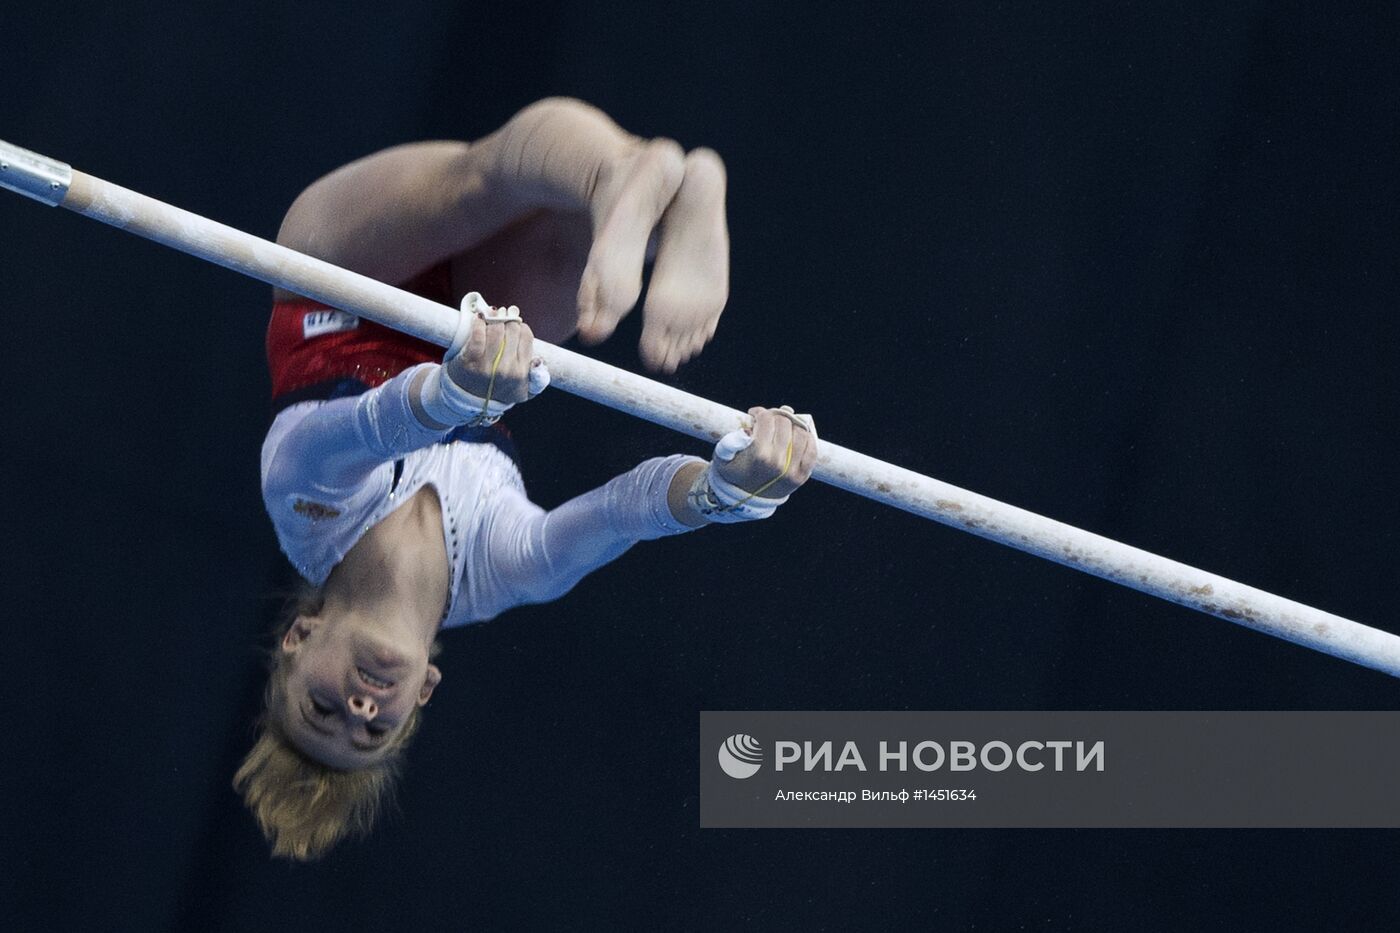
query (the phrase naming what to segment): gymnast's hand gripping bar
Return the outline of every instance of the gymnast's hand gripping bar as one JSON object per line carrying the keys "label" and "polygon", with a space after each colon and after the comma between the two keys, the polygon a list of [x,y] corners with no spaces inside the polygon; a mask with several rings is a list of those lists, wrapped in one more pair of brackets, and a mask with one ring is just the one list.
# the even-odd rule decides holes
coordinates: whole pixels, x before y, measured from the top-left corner
{"label": "gymnast's hand gripping bar", "polygon": [[[1394,676],[1400,676],[1400,637],[1188,566],[875,459],[823,440],[814,479],[1038,556]],[[458,311],[77,171],[67,165],[0,141],[0,185],[50,205],[73,211],[447,348],[452,342]],[[746,414],[536,339],[536,352],[544,358],[557,388],[700,439],[714,441],[747,421]]]}

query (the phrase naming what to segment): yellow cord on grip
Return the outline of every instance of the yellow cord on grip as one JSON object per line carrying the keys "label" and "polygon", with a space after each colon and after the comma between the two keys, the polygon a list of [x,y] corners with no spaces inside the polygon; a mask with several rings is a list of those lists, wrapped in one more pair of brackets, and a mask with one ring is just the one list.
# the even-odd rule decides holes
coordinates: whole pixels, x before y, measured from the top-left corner
{"label": "yellow cord on grip", "polygon": [[494,359],[481,411],[477,418],[482,419],[487,418],[496,376],[507,341],[504,333],[500,345]]}
{"label": "yellow cord on grip", "polygon": [[[781,472],[775,477],[732,505],[725,507],[725,511],[736,509],[757,497],[788,475],[792,463],[794,435],[790,435],[785,456],[785,461]],[[798,416],[790,406],[785,405],[773,410],[789,420],[796,427],[815,435],[814,429],[805,416]]]}
{"label": "yellow cord on grip", "polygon": [[782,472],[756,490],[726,509],[730,510],[738,508],[754,498],[760,495],[787,475],[791,465],[793,450],[793,440],[790,436],[786,451],[785,461]]}

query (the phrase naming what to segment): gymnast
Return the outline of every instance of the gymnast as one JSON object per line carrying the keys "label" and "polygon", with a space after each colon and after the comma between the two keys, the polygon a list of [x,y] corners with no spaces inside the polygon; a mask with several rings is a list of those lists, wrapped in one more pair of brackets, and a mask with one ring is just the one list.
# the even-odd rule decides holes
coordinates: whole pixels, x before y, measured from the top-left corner
{"label": "gymnast", "polygon": [[[266,339],[276,415],[261,452],[263,496],[282,548],[307,585],[280,627],[256,742],[233,781],[277,856],[317,859],[348,834],[367,832],[391,787],[402,752],[442,674],[435,663],[438,629],[494,618],[512,606],[555,599],[635,543],[712,524],[767,517],[810,476],[817,454],[812,422],[788,409],[750,408],[751,424],[722,438],[711,461],[680,455],[654,458],[547,513],[527,499],[508,433],[495,420],[548,385],[548,371],[532,352],[533,335],[558,343],[575,334],[592,344],[607,338],[640,297],[644,264],[655,259],[643,311],[640,357],[652,371],[672,372],[709,342],[728,295],[724,167],[715,152],[630,136],[598,110],[575,100],[551,99],[532,104],[479,143],[425,142],[391,148],[342,167],[305,189],[288,211],[277,239],[284,245],[464,310],[458,339],[448,351],[279,289]],[[497,296],[511,307],[492,307],[481,295]]]}

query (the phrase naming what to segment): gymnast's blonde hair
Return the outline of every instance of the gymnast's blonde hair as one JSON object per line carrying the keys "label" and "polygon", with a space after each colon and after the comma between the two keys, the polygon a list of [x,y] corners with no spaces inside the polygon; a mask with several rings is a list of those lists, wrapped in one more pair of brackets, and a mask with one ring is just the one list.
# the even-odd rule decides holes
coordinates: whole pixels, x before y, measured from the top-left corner
{"label": "gymnast's blonde hair", "polygon": [[272,848],[273,855],[307,862],[321,857],[346,836],[368,834],[384,804],[392,799],[393,787],[400,771],[403,751],[420,724],[420,710],[416,706],[383,759],[368,767],[349,771],[336,770],[303,754],[292,742],[271,710],[281,705],[289,672],[294,661],[276,647],[297,616],[319,613],[323,600],[322,591],[308,588],[291,600],[272,653],[271,669],[255,744],[233,777],[233,788],[240,794]]}

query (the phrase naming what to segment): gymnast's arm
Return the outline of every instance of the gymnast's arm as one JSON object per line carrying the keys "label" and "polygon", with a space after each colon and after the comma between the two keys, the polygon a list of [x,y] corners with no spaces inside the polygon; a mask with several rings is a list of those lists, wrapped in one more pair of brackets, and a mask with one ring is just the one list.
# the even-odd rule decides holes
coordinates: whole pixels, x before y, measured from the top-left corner
{"label": "gymnast's arm", "polygon": [[685,493],[697,474],[705,469],[705,460],[695,457],[675,455],[650,459],[603,485],[548,511],[529,501],[521,490],[506,488],[495,493],[476,540],[488,558],[474,565],[477,588],[474,601],[478,619],[490,618],[515,605],[549,601],[564,595],[588,573],[614,560],[637,542],[685,532],[707,523],[685,505]]}
{"label": "gymnast's arm", "polygon": [[[771,409],[754,408],[749,446],[712,465],[699,458],[677,455],[649,460],[602,486],[547,512],[529,501],[516,489],[503,490],[493,501],[481,528],[478,544],[489,557],[476,570],[478,619],[490,618],[513,605],[548,601],[563,595],[588,573],[621,555],[636,542],[680,533],[720,520],[765,517],[809,478],[817,456],[814,431]],[[728,517],[702,511],[696,506],[714,493],[714,484],[738,491],[752,511],[728,510]]]}
{"label": "gymnast's arm", "polygon": [[298,496],[309,496],[312,503],[337,508],[324,500],[368,495],[365,485],[377,467],[443,440],[453,427],[487,417],[493,420],[515,404],[524,401],[547,384],[547,372],[533,354],[533,336],[527,324],[482,318],[475,321],[464,345],[441,364],[425,363],[411,367],[379,386],[351,399],[332,400],[310,411],[289,409],[278,417],[263,448],[264,499],[274,516],[279,505],[296,509]]}
{"label": "gymnast's arm", "polygon": [[270,508],[291,496],[307,497],[313,502],[331,506],[358,493],[371,478],[376,469],[413,451],[442,441],[451,428],[434,425],[421,413],[420,388],[438,364],[426,363],[410,368],[377,387],[352,398],[335,399],[306,410],[294,407],[280,414],[265,442],[262,460],[263,489]]}

